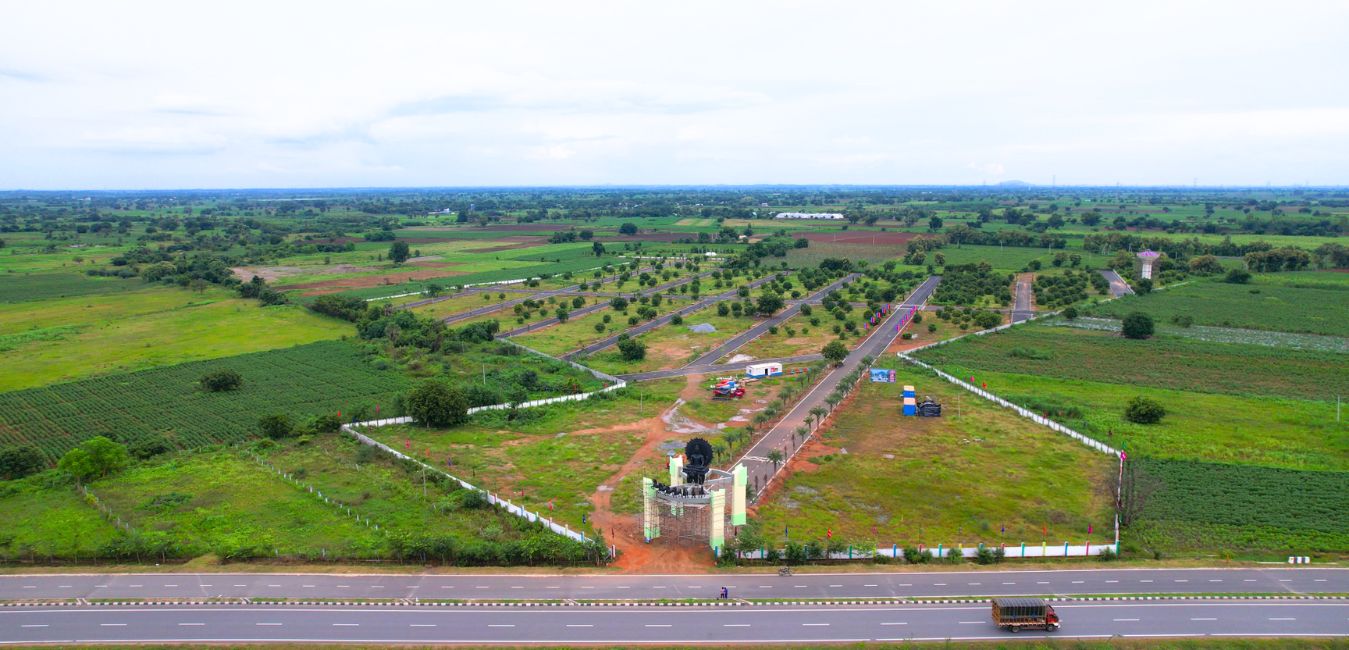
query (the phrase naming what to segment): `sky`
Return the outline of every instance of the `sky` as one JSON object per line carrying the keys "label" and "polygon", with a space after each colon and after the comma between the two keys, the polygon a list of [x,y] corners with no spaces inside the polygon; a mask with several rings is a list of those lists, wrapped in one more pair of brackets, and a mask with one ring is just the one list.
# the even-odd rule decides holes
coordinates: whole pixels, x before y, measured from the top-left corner
{"label": "sky", "polygon": [[806,2],[371,1],[92,2],[0,0],[0,189],[96,189],[697,184],[990,184],[1013,180],[1049,185],[1349,185],[1349,2],[1149,1],[1113,2],[818,1]]}

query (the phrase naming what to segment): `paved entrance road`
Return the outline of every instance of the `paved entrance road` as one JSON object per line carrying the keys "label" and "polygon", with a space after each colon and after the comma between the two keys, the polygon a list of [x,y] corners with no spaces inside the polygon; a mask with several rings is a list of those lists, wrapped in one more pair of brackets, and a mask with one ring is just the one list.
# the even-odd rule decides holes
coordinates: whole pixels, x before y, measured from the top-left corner
{"label": "paved entrance road", "polygon": [[1100,270],[1101,275],[1110,283],[1110,291],[1112,296],[1116,298],[1134,293],[1130,286],[1114,269]]}
{"label": "paved entrance road", "polygon": [[797,438],[795,432],[798,427],[805,425],[811,409],[825,404],[826,400],[846,375],[861,365],[863,358],[870,356],[879,359],[899,334],[894,327],[909,309],[920,306],[927,301],[941,280],[941,276],[931,276],[916,288],[905,301],[882,321],[863,342],[850,352],[842,364],[829,370],[828,374],[810,391],[804,395],[786,415],[742,456],[739,462],[745,464],[748,471],[751,495],[755,500],[767,488],[781,466],[767,459],[772,450],[781,450],[784,459],[790,459],[806,440]]}
{"label": "paved entrance road", "polygon": [[713,598],[720,586],[731,586],[733,596],[764,598],[948,597],[957,596],[1016,595],[1246,593],[1349,593],[1349,568],[1252,568],[1248,569],[1121,569],[831,574],[780,576],[774,574],[634,575],[552,576],[548,575],[244,574],[130,574],[22,575],[0,577],[0,600],[242,597],[259,598],[594,599]]}
{"label": "paved entrance road", "polygon": [[1017,322],[1027,320],[1034,317],[1033,298],[1033,273],[1023,273],[1016,276],[1013,309],[1011,313],[1011,322]]}
{"label": "paved entrance road", "polygon": [[[0,643],[178,642],[290,642],[340,641],[372,643],[544,643],[561,645],[591,643],[856,642],[890,640],[1001,639],[1013,636],[993,626],[988,604],[855,607],[812,606],[691,608],[377,608],[268,606],[205,606],[138,608],[105,607],[29,608],[0,611]],[[1114,602],[1054,604],[1063,626],[1058,632],[1023,632],[1026,637],[1197,636],[1337,636],[1349,633],[1349,604],[1342,601],[1268,602],[1253,601],[1215,602],[1172,601],[1141,603]]]}

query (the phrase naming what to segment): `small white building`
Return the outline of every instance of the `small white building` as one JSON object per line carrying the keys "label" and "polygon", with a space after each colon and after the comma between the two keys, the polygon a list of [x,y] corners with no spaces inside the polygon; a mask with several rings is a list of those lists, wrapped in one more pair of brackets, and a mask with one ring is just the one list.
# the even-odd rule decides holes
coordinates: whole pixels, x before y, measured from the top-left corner
{"label": "small white building", "polygon": [[746,367],[746,375],[750,377],[762,378],[781,375],[783,372],[783,367],[781,363],[771,362],[766,363],[752,364]]}
{"label": "small white building", "polygon": [[1136,255],[1141,261],[1141,272],[1140,274],[1142,279],[1151,279],[1153,275],[1153,265],[1157,258],[1160,257],[1160,253],[1149,250],[1144,250]]}
{"label": "small white building", "polygon": [[814,213],[792,212],[784,212],[776,214],[774,219],[802,219],[825,220],[845,220],[844,214],[839,213]]}

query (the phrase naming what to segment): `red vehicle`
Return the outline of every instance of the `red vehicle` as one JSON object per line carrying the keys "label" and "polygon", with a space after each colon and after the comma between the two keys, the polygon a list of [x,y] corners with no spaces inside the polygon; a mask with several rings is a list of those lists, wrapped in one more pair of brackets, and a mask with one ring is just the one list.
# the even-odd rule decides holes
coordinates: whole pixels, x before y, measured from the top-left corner
{"label": "red vehicle", "polygon": [[992,602],[992,614],[994,623],[1003,629],[1013,632],[1017,632],[1024,628],[1052,631],[1059,629],[1060,620],[1052,606],[1048,605],[1044,600],[1036,598],[995,598]]}
{"label": "red vehicle", "polygon": [[736,379],[730,378],[724,378],[718,380],[712,387],[711,397],[715,400],[722,400],[741,399],[745,394],[745,390]]}

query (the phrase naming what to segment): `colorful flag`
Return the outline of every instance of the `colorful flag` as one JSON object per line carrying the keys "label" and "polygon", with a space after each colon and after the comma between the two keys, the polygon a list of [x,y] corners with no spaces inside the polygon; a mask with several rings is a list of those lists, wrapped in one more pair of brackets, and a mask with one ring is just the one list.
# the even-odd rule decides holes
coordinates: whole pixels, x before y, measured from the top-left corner
{"label": "colorful flag", "polygon": [[405,450],[410,450],[410,439],[405,439]]}
{"label": "colorful flag", "polygon": [[832,529],[827,529],[826,534],[827,539],[832,539]]}
{"label": "colorful flag", "polygon": [[1093,525],[1089,523],[1088,529],[1088,533],[1091,534],[1095,531],[1094,530]]}

